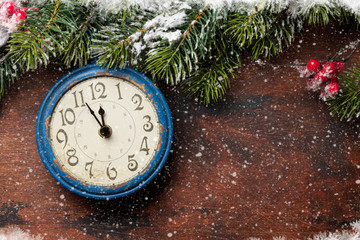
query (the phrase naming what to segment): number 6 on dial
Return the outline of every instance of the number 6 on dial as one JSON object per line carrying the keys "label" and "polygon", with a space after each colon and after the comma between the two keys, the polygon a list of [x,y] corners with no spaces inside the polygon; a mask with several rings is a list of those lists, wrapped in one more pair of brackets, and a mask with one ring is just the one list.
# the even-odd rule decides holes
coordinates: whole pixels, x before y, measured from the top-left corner
{"label": "number 6 on dial", "polygon": [[173,133],[172,121],[169,108],[163,95],[148,78],[131,68],[105,70],[97,65],[93,64],[85,66],[66,75],[53,86],[44,98],[38,114],[36,136],[37,144],[40,156],[47,169],[56,180],[69,190],[83,196],[98,199],[108,199],[122,197],[130,194],[141,188],[151,181],[159,172],[164,165],[170,151]]}

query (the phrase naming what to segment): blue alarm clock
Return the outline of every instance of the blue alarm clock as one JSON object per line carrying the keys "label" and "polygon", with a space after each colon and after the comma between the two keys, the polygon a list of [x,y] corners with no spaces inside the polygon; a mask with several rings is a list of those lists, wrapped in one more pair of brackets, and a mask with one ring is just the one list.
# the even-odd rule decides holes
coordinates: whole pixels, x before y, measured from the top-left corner
{"label": "blue alarm clock", "polygon": [[172,119],[169,107],[163,95],[150,79],[134,69],[127,67],[120,69],[105,69],[95,64],[91,64],[71,72],[64,76],[49,90],[42,103],[38,114],[36,130],[36,139],[39,153],[46,168],[57,181],[66,188],[75,193],[85,197],[97,199],[111,199],[126,196],[141,188],[151,181],[159,172],[164,165],[171,148],[173,133]]}

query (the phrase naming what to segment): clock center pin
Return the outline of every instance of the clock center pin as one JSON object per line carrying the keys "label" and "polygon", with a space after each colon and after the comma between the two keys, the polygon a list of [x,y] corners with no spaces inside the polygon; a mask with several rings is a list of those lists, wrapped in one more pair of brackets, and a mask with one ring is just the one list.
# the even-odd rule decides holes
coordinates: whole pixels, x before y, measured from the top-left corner
{"label": "clock center pin", "polygon": [[99,135],[103,138],[109,138],[112,134],[112,130],[110,126],[106,125],[102,126],[99,130]]}

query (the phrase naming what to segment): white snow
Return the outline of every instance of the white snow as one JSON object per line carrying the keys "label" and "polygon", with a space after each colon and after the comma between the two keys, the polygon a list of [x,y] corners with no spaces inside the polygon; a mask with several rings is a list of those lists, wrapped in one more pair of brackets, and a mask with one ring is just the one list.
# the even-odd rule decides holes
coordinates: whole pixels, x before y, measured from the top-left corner
{"label": "white snow", "polygon": [[[358,14],[360,10],[360,1],[356,0],[337,0],[339,1],[331,0],[270,0],[266,1],[262,0],[154,0],[150,1],[146,0],[79,0],[85,5],[91,2],[96,2],[98,7],[103,11],[118,12],[129,7],[136,7],[150,11],[161,13],[167,12],[171,9],[190,9],[190,5],[196,4],[202,8],[207,7],[218,9],[228,9],[249,12],[254,12],[255,6],[260,9],[268,7],[273,11],[281,11],[287,8],[289,12],[294,15],[301,14],[305,12],[311,7],[317,4],[320,4],[327,7],[336,7],[340,6],[350,10],[355,13]],[[45,0],[39,0],[36,2],[41,2]],[[65,0],[70,2],[72,0]]]}
{"label": "white snow", "polygon": [[24,231],[17,227],[13,228],[8,228],[0,229],[0,239],[3,240],[20,240],[18,239],[27,240],[41,240],[43,239],[40,235],[36,236],[32,236],[28,233]]}

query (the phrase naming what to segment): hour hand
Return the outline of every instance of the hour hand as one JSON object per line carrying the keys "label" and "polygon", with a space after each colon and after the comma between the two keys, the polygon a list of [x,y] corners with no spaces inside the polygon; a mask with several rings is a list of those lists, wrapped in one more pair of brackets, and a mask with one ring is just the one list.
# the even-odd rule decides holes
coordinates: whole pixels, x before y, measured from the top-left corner
{"label": "hour hand", "polygon": [[99,112],[98,110],[99,115],[101,115],[102,122],[102,126],[105,126],[105,122],[104,118],[105,110],[100,106]]}
{"label": "hour hand", "polygon": [[86,105],[90,111],[91,115],[93,115],[96,120],[100,126],[101,128],[103,126],[100,122],[96,116],[94,112],[86,102]]}

